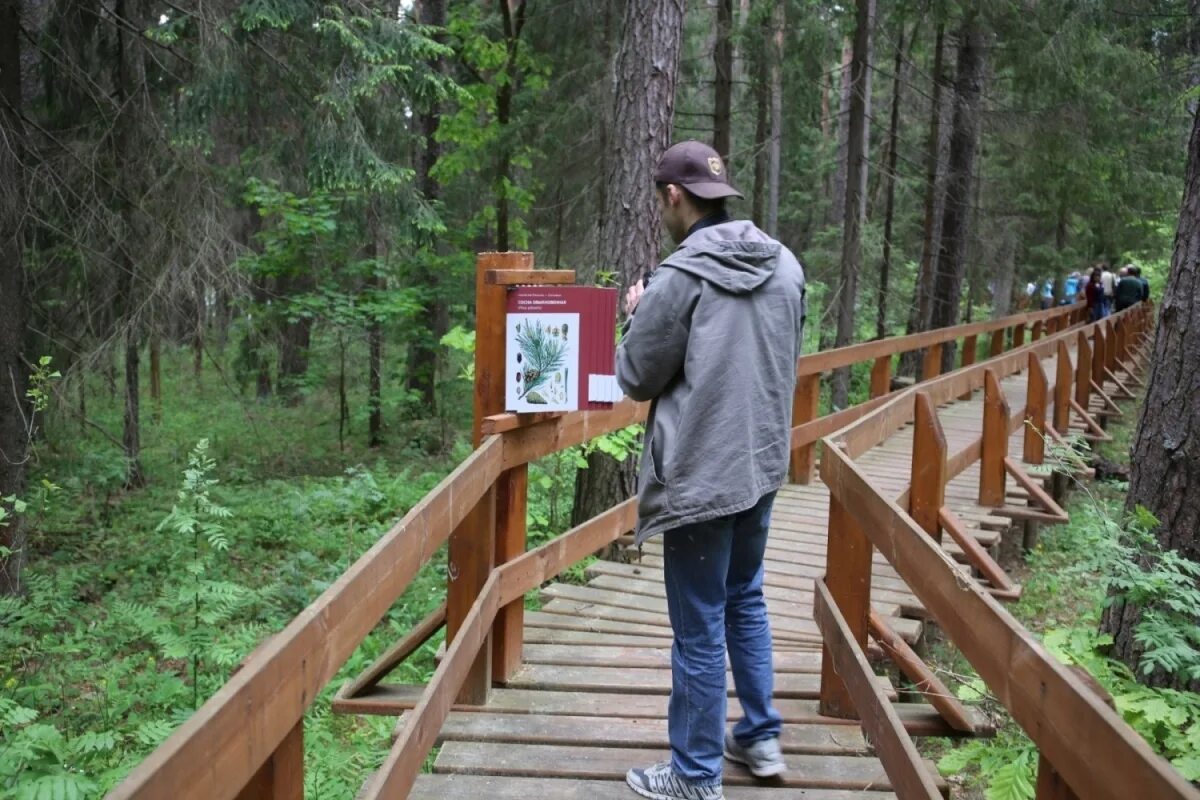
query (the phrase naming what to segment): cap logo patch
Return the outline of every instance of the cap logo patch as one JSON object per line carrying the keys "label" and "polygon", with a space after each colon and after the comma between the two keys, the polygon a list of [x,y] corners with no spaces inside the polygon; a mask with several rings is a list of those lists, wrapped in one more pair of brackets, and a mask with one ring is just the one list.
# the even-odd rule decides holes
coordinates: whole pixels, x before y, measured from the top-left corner
{"label": "cap logo patch", "polygon": [[723,165],[721,159],[717,156],[713,156],[706,159],[711,173],[715,176],[719,176],[723,170]]}

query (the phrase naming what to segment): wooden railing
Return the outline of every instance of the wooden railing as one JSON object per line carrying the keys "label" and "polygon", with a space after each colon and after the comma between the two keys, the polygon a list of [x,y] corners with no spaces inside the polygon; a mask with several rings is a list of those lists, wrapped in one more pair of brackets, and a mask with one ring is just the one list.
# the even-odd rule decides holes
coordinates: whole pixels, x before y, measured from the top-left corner
{"label": "wooden railing", "polygon": [[[477,449],[292,622],[254,651],[228,682],[110,793],[112,798],[273,798],[303,797],[303,714],[441,546],[448,543],[447,601],[338,694],[340,699],[369,688],[443,626],[447,629],[447,651],[364,797],[405,797],[451,706],[483,704],[492,685],[506,681],[521,664],[524,594],[577,561],[634,528],[636,503],[628,500],[535,550],[526,552],[527,467],[530,462],[644,420],[648,406],[626,400],[605,411],[516,415],[504,413],[504,301],[507,287],[518,284],[573,283],[573,272],[538,272],[529,253],[483,253],[477,261],[477,322],[473,440]],[[1019,347],[1029,326],[1036,340],[1047,330],[1061,331],[1081,317],[1081,308],[1073,306],[829,351],[801,360],[801,383],[810,394],[820,372],[868,359],[879,360],[909,350],[991,333],[993,354],[1003,351],[1007,335]],[[823,437],[888,400],[881,393],[864,405],[817,418],[815,400],[798,412],[792,439],[795,456],[811,458],[811,446]],[[918,660],[901,640],[889,640],[882,621],[878,621],[883,649],[910,664]],[[968,347],[963,359],[974,359],[974,347]]]}
{"label": "wooden railing", "polygon": [[[1094,438],[1104,433],[1088,410],[1093,394],[1100,393],[1106,407],[1113,401],[1103,394],[1106,380],[1120,389],[1137,377],[1133,369],[1152,319],[1145,303],[1082,329],[1053,335],[982,364],[966,367],[901,393],[856,422],[822,440],[821,476],[830,493],[827,574],[817,585],[816,617],[824,638],[821,713],[862,720],[900,800],[932,800],[941,796],[919,764],[907,733],[869,679],[873,675],[864,658],[868,636],[880,637],[869,611],[873,548],[880,551],[913,591],[936,622],[1041,751],[1037,798],[1197,800],[1200,794],[1146,744],[1098,694],[1089,680],[1060,663],[983,587],[965,575],[939,545],[940,530],[954,525],[954,516],[941,502],[946,482],[978,460],[980,465],[979,503],[992,506],[1004,501],[1006,475],[1023,473],[1007,452],[1010,436],[1024,425],[1023,456],[1031,464],[1042,461],[1042,434],[1055,438],[1065,434],[1073,413]],[[874,486],[854,460],[911,422],[915,426],[910,489],[899,498]],[[984,406],[980,437],[949,452],[936,407],[983,388]],[[1029,369],[1026,402],[1014,414],[1001,387],[1001,379]],[[953,726],[960,706],[941,686],[924,685],[923,691]],[[1054,386],[1049,385],[1040,361],[1057,357]],[[1072,362],[1068,344],[1076,342],[1076,359]],[[1041,491],[1032,481],[1024,482],[1026,490]]]}

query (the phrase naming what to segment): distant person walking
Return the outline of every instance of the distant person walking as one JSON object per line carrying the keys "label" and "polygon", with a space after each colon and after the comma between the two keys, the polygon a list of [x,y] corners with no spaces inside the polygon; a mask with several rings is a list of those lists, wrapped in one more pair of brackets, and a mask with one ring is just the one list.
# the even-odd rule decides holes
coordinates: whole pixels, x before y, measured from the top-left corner
{"label": "distant person walking", "polygon": [[[635,284],[625,297],[629,323],[616,356],[616,378],[632,399],[651,402],[639,474],[637,543],[661,534],[668,615],[674,636],[668,722],[671,760],[628,770],[626,782],[638,794],[652,800],[722,800],[723,757],[743,764],[757,777],[775,776],[786,770],[779,742],[783,719],[773,703],[772,641],[763,590],[765,550],[774,495],[786,479],[789,457],[792,404],[804,317],[804,273],[794,254],[748,221],[730,219],[724,199],[742,196],[729,184],[723,161],[714,149],[695,140],[672,145],[660,158],[654,177],[664,227],[678,246],[654,271],[650,285]],[[727,731],[727,655],[743,717]]]}
{"label": "distant person walking", "polygon": [[1101,270],[1097,267],[1093,269],[1089,280],[1085,288],[1088,313],[1090,321],[1095,322],[1103,317],[1104,302]]}
{"label": "distant person walking", "polygon": [[1105,317],[1112,313],[1113,304],[1115,295],[1116,276],[1109,270],[1108,265],[1105,263],[1101,265],[1101,282],[1103,290],[1103,305],[1101,314],[1101,318]]}
{"label": "distant person walking", "polygon": [[1144,283],[1136,274],[1138,268],[1132,265],[1128,265],[1121,270],[1121,276],[1115,288],[1115,311],[1119,312],[1142,301],[1146,292]]}
{"label": "distant person walking", "polygon": [[1052,280],[1047,279],[1042,282],[1040,297],[1040,309],[1045,310],[1051,308],[1054,304],[1054,284]]}
{"label": "distant person walking", "polygon": [[1069,305],[1075,303],[1083,285],[1079,271],[1074,271],[1065,280],[1063,286],[1063,294],[1059,304],[1062,305]]}

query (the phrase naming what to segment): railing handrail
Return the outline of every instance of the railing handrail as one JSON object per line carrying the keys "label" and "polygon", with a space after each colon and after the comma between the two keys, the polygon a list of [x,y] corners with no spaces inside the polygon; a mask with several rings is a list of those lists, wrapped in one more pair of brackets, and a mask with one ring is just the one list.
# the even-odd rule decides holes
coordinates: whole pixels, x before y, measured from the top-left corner
{"label": "railing handrail", "polygon": [[[831,508],[846,516],[854,554],[860,552],[859,540],[879,549],[1013,717],[1036,744],[1047,762],[1080,797],[1118,799],[1138,796],[1198,800],[1200,794],[1084,683],[1054,657],[976,581],[963,581],[960,570],[941,547],[896,499],[894,489],[879,490],[853,460],[914,419],[920,405],[931,418],[945,458],[945,442],[934,410],[939,402],[951,400],[988,382],[990,397],[1000,392],[1000,407],[1005,408],[997,378],[1022,370],[1021,359],[1059,349],[1059,342],[1076,335],[1084,346],[1077,355],[1078,364],[1090,359],[1085,337],[1090,332],[1105,351],[1096,356],[1098,365],[1121,354],[1115,351],[1124,341],[1113,335],[1113,324],[1145,321],[1147,307],[1134,307],[1115,317],[1051,337],[995,359],[959,370],[895,395],[873,411],[823,439],[822,477],[830,493]],[[830,631],[840,645],[857,647],[853,637],[866,635],[860,620],[859,631]],[[1004,442],[1012,430],[1009,419],[1001,419]],[[1088,749],[1078,748],[1080,731],[1086,731]],[[830,530],[830,564],[834,562],[836,543]],[[863,606],[863,598],[850,596],[854,610]],[[864,562],[869,586],[870,556]],[[861,575],[847,583],[862,585]],[[925,796],[916,788],[912,796]]]}
{"label": "railing handrail", "polygon": [[958,338],[1002,331],[1020,325],[1030,325],[1076,314],[1085,304],[1080,302],[1067,305],[1062,305],[1049,309],[1020,313],[996,319],[945,327],[903,336],[881,339],[849,345],[806,355],[801,358],[798,365],[798,377],[822,373],[864,361],[947,343]]}

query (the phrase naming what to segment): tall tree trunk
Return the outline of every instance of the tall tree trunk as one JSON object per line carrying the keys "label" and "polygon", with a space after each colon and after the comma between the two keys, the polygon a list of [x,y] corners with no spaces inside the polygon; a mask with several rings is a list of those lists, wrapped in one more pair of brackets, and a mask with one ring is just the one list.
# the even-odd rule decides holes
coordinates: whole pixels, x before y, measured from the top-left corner
{"label": "tall tree trunk", "polygon": [[997,260],[999,267],[996,276],[993,292],[993,318],[997,319],[1011,314],[1013,287],[1015,272],[1016,246],[1016,236],[1011,230],[1002,234],[998,249]]}
{"label": "tall tree trunk", "polygon": [[[840,284],[837,298],[838,314],[835,347],[849,345],[854,339],[857,284],[862,264],[861,236],[864,223],[867,179],[868,130],[870,109],[871,42],[875,11],[875,0],[856,0],[856,25],[851,66],[851,94],[849,108],[847,150],[847,177],[843,223],[843,246]],[[832,403],[835,410],[847,407],[849,386],[849,367],[834,370],[832,386]]]}
{"label": "tall tree trunk", "polygon": [[[1130,482],[1125,509],[1130,512],[1142,505],[1160,521],[1155,535],[1160,546],[1192,562],[1200,563],[1200,458],[1200,370],[1195,369],[1200,360],[1200,113],[1193,120],[1185,184],[1169,278],[1159,309],[1159,316],[1145,398],[1131,454]],[[1142,651],[1134,636],[1142,609],[1118,602],[1106,610],[1101,627],[1114,638],[1112,655],[1134,668]],[[1200,692],[1200,680],[1188,681],[1156,671],[1147,678],[1138,670],[1139,679],[1155,685]]]}
{"label": "tall tree trunk", "polygon": [[897,39],[894,63],[894,70],[885,173],[883,177],[885,184],[885,211],[882,260],[880,268],[876,332],[877,337],[881,339],[886,336],[887,326],[887,302],[889,291],[895,193],[895,177],[897,164],[898,146],[897,137],[903,66],[904,29],[902,24]]}
{"label": "tall tree trunk", "polygon": [[[406,388],[420,398],[422,405],[435,416],[437,412],[436,386],[439,342],[448,330],[449,314],[443,288],[441,271],[430,263],[420,265],[413,279],[428,290],[417,319],[416,334],[410,338],[407,351]],[[440,195],[440,186],[432,176],[432,170],[441,154],[441,145],[435,138],[441,110],[436,106],[416,113],[415,125],[417,136],[414,164],[416,186],[428,202],[434,202]],[[418,23],[440,29],[446,25],[446,0],[417,0],[414,9]],[[429,66],[436,74],[445,71],[444,59],[439,56]],[[430,243],[425,249],[427,258],[436,252],[436,243]]]}
{"label": "tall tree trunk", "polygon": [[159,334],[152,334],[149,343],[150,371],[150,390],[153,407],[153,414],[155,421],[161,421],[162,414],[161,367],[161,342]]}
{"label": "tall tree trunk", "polygon": [[144,121],[146,94],[146,74],[139,38],[129,31],[141,31],[144,15],[140,0],[116,0],[116,17],[128,23],[129,29],[119,28],[117,34],[118,47],[116,93],[120,111],[113,128],[114,146],[120,166],[122,196],[118,201],[121,220],[121,237],[118,244],[118,263],[120,268],[121,300],[124,311],[123,325],[125,389],[122,442],[128,466],[126,481],[127,487],[140,487],[146,483],[140,459],[139,369],[142,323],[135,294],[139,289],[139,265],[133,254],[142,252],[147,226],[143,211],[133,205],[131,198],[141,197],[144,180],[143,153],[140,146],[140,129]]}
{"label": "tall tree trunk", "polygon": [[[368,447],[375,448],[382,444],[382,410],[381,387],[383,333],[383,322],[374,316],[367,324],[368,355]],[[368,244],[368,256],[374,262],[369,280],[370,288],[378,295],[385,289],[380,262],[386,257],[386,244],[383,238],[378,210],[372,207],[369,229],[371,240]]]}
{"label": "tall tree trunk", "polygon": [[[966,17],[959,33],[953,124],[951,134],[941,240],[935,275],[931,322],[933,328],[947,327],[958,323],[969,235],[973,172],[979,125],[979,108],[984,61],[984,36],[974,15]],[[948,349],[943,352],[943,370],[948,368],[947,360],[953,358],[953,350]]]}
{"label": "tall tree trunk", "polygon": [[717,0],[716,42],[713,53],[715,73],[714,92],[714,108],[713,112],[714,128],[713,147],[728,164],[731,147],[731,116],[733,81],[733,0]]}
{"label": "tall tree trunk", "polygon": [[[277,393],[287,406],[297,405],[302,399],[300,389],[308,369],[312,327],[312,318],[302,317],[292,320],[281,314],[278,342],[278,352]],[[286,298],[307,293],[315,288],[312,273],[302,271],[296,275],[281,277],[277,283],[279,294]],[[306,266],[302,266],[301,270],[306,270]]]}
{"label": "tall tree trunk", "polygon": [[512,103],[519,79],[517,60],[519,40],[525,20],[526,0],[503,0],[496,4],[501,13],[506,51],[506,58],[501,85],[497,88],[496,115],[500,130],[497,152],[498,165],[495,190],[496,196],[496,249],[501,252],[510,250],[510,227],[508,189],[511,180],[512,158],[507,129],[511,119]]}
{"label": "tall tree trunk", "polygon": [[[644,269],[658,261],[660,253],[660,214],[651,178],[656,163],[669,144],[672,127],[677,76],[685,7],[683,0],[643,0],[625,5],[620,45],[614,72],[614,107],[610,148],[605,158],[608,198],[601,220],[600,251],[614,255],[621,293],[643,277]],[[631,457],[620,463],[597,450],[589,455],[587,468],[577,471],[572,525],[593,517],[633,494],[636,486],[634,461]]]}
{"label": "tall tree trunk", "polygon": [[[23,355],[27,308],[25,274],[22,258],[22,222],[25,211],[25,178],[22,162],[26,133],[20,115],[23,108],[20,42],[19,38],[21,3],[10,0],[0,5],[0,127],[0,210],[0,498],[22,494],[25,487],[25,469],[30,433],[26,403],[27,375]],[[23,520],[1,499],[0,506],[8,515],[0,525],[0,546],[10,552],[7,556],[0,555],[0,595],[18,594],[21,589],[21,573],[26,556]]]}
{"label": "tall tree trunk", "polygon": [[755,132],[754,187],[752,199],[752,220],[757,227],[765,228],[768,165],[770,100],[770,71],[767,41],[769,37],[769,27],[764,23],[761,29],[762,37],[758,47],[754,48],[755,98]]}
{"label": "tall tree trunk", "polygon": [[839,103],[837,117],[837,144],[834,173],[832,184],[832,197],[827,216],[827,225],[838,224],[843,218],[844,214],[847,179],[847,164],[851,86],[851,64],[853,56],[852,41],[846,37],[843,41],[841,61]]}
{"label": "tall tree trunk", "polygon": [[768,190],[765,232],[772,237],[778,237],[782,146],[783,47],[783,41],[785,25],[785,4],[777,1],[772,7],[770,40],[769,44],[771,88],[770,93],[770,141],[768,153]]}
{"label": "tall tree trunk", "polygon": [[[936,30],[932,76],[933,83],[930,110],[930,119],[926,153],[926,167],[921,259],[906,331],[909,335],[927,330],[930,324],[934,277],[941,234],[941,203],[943,182],[941,178],[943,95],[944,24],[938,23]],[[901,356],[899,372],[904,375],[915,375],[921,361],[921,352],[911,351]]]}

